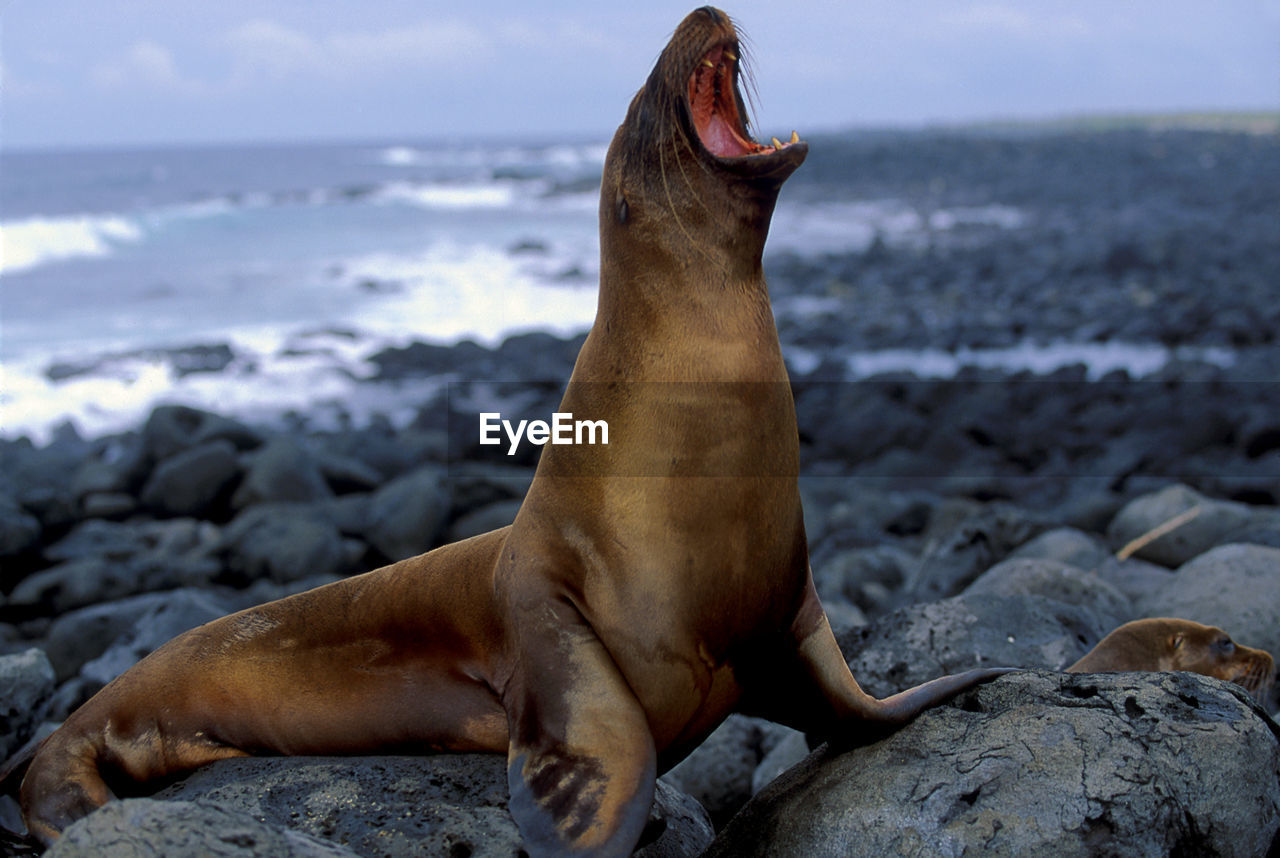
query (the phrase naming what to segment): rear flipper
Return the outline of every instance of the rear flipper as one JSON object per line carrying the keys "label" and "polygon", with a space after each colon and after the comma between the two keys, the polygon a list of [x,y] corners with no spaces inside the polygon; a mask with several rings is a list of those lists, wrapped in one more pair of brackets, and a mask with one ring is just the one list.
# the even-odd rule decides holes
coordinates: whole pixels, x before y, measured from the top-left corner
{"label": "rear flipper", "polygon": [[115,797],[100,775],[97,764],[98,752],[91,741],[67,742],[56,732],[37,750],[21,786],[21,803],[24,817],[30,834],[47,846],[52,844],[65,827],[96,809]]}
{"label": "rear flipper", "polygon": [[247,755],[243,750],[215,742],[195,731],[162,730],[156,722],[148,721],[123,730],[118,725],[122,690],[130,681],[121,676],[77,711],[37,749],[21,785],[22,814],[32,835],[49,846],[67,826],[116,797],[104,778],[104,772],[121,783],[144,782],[165,774],[187,771],[216,760]]}
{"label": "rear flipper", "polygon": [[516,669],[503,697],[508,713],[511,738],[508,761],[510,809],[532,856],[629,856],[644,828],[653,798],[657,765],[653,740],[644,712],[599,639],[569,603],[557,602],[552,622],[522,624]]}

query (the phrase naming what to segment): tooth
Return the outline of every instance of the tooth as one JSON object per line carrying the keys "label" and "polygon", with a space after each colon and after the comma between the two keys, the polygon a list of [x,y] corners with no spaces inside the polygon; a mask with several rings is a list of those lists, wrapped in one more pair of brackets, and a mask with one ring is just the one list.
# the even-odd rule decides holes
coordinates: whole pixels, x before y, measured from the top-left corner
{"label": "tooth", "polygon": [[779,149],[783,148],[783,145],[775,135],[771,139],[772,144],[775,149]]}
{"label": "tooth", "polygon": [[798,136],[797,132],[793,130],[789,143],[795,143],[800,142],[800,138]]}
{"label": "tooth", "polygon": [[730,50],[726,49],[723,53],[723,55],[732,61],[736,61],[738,59],[737,55]]}
{"label": "tooth", "polygon": [[707,68],[714,68],[715,66],[709,59],[705,58],[702,61],[702,65]]}

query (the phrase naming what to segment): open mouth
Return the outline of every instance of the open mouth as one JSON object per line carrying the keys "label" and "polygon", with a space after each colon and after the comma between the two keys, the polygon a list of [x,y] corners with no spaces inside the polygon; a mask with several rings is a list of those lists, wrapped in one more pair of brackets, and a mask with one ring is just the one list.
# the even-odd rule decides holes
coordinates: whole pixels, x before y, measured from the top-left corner
{"label": "open mouth", "polygon": [[697,64],[688,81],[688,102],[694,126],[701,143],[708,152],[719,158],[733,158],[772,154],[800,141],[794,130],[789,141],[784,143],[773,137],[771,146],[762,145],[750,139],[740,113],[736,79],[738,58],[735,45],[721,44],[708,51]]}

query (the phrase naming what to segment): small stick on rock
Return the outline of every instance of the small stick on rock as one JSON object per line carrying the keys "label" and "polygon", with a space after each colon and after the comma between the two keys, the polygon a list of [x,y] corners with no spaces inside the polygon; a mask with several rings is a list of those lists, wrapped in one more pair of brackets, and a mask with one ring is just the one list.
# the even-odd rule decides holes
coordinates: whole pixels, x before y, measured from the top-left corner
{"label": "small stick on rock", "polygon": [[1118,560],[1124,561],[1147,545],[1192,520],[1201,512],[1201,505],[1195,505],[1164,522],[1124,545],[1115,555]]}

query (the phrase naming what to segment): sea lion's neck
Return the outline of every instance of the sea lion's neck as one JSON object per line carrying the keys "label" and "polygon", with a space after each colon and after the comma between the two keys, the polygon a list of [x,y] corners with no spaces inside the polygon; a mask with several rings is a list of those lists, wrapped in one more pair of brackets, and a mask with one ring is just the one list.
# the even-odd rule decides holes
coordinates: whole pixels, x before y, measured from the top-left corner
{"label": "sea lion's neck", "polygon": [[672,202],[648,199],[632,205],[646,208],[643,221],[633,215],[627,224],[611,222],[608,203],[602,205],[600,237],[600,291],[597,321],[612,327],[623,325],[647,325],[664,322],[710,324],[764,324],[776,338],[762,263],[763,252],[776,194],[759,199],[748,191],[728,192]]}
{"label": "sea lion's neck", "polygon": [[787,379],[766,283],[759,264],[745,271],[716,265],[710,260],[691,257],[684,262],[683,276],[671,262],[640,268],[618,266],[607,259],[602,261],[601,288],[597,316],[584,351],[584,356],[597,350],[611,357],[606,363],[589,361],[593,377],[634,380],[696,380],[778,381]]}

